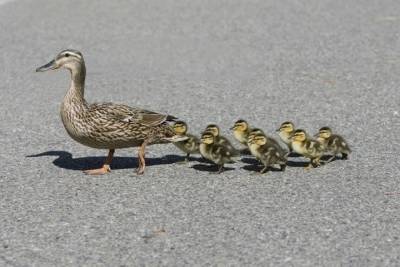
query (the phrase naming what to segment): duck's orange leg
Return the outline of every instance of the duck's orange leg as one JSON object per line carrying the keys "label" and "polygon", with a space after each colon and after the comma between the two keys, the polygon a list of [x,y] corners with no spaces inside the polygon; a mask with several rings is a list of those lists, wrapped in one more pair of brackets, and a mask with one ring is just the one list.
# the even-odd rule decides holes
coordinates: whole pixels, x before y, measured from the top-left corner
{"label": "duck's orange leg", "polygon": [[102,175],[111,172],[110,164],[111,164],[115,150],[116,149],[110,149],[107,157],[105,162],[101,168],[97,169],[85,170],[84,173],[88,175]]}
{"label": "duck's orange leg", "polygon": [[144,174],[145,166],[146,166],[145,161],[145,154],[146,142],[143,142],[141,146],[138,151],[138,154],[139,166],[137,170],[137,174],[140,175]]}

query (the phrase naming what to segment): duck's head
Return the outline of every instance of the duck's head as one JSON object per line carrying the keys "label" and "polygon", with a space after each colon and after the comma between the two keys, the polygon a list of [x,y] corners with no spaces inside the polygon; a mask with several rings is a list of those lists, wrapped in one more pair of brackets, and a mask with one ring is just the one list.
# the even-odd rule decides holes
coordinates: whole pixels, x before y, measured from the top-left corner
{"label": "duck's head", "polygon": [[84,66],[84,60],[82,55],[79,51],[71,49],[67,49],[62,51],[52,60],[48,63],[36,69],[36,72],[43,72],[45,71],[58,69],[62,67],[71,70],[71,71],[79,69],[82,69],[82,66]]}
{"label": "duck's head", "polygon": [[302,142],[306,140],[307,139],[307,135],[305,131],[301,129],[296,130],[292,135],[291,138],[292,141],[297,142]]}
{"label": "duck's head", "polygon": [[201,142],[205,144],[208,144],[209,145],[214,143],[214,137],[213,133],[209,131],[206,131],[202,133],[201,138]]}
{"label": "duck's head", "polygon": [[327,139],[332,135],[332,130],[328,127],[323,127],[321,128],[320,128],[318,133],[317,136],[318,138]]}
{"label": "duck's head", "polygon": [[289,133],[294,131],[294,124],[292,122],[288,121],[284,122],[283,122],[279,128],[278,130],[277,128],[277,132],[284,132]]}
{"label": "duck's head", "polygon": [[244,120],[239,120],[235,122],[234,126],[230,128],[232,130],[236,132],[243,132],[247,131],[249,127],[248,123]]}
{"label": "duck's head", "polygon": [[264,134],[257,134],[250,140],[250,144],[254,144],[258,146],[262,146],[266,144],[267,143],[267,139]]}
{"label": "duck's head", "polygon": [[186,134],[187,130],[187,124],[183,121],[176,121],[173,126],[173,128],[176,134],[178,134],[182,135]]}
{"label": "duck's head", "polygon": [[219,127],[215,124],[210,124],[206,127],[205,131],[207,132],[211,132],[214,136],[214,137],[218,137],[220,133],[220,131]]}

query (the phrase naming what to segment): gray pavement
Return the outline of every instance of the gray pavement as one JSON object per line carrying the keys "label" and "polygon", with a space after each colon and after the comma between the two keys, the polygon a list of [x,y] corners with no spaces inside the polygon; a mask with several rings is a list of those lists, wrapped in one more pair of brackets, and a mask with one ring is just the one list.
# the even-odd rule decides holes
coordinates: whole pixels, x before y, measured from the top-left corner
{"label": "gray pavement", "polygon": [[[288,0],[278,1],[204,1],[200,0],[100,1],[19,0],[0,5],[0,160],[0,266],[179,266],[188,265],[237,266],[241,265],[288,266],[395,266],[400,264],[399,186],[400,118],[400,45],[399,40],[400,2],[383,0],[353,1]],[[329,125],[347,138],[354,151],[349,161],[338,161],[308,172],[294,162],[284,173],[274,172],[263,175],[254,175],[247,163],[238,163],[222,175],[210,175],[208,166],[196,161],[186,166],[177,163],[181,154],[173,145],[159,145],[148,148],[149,167],[143,177],[134,175],[136,149],[118,150],[111,175],[96,177],[82,175],[81,169],[99,166],[107,152],[83,147],[68,137],[59,118],[58,109],[69,83],[67,71],[36,74],[35,68],[48,62],[63,48],[74,48],[83,51],[88,70],[86,96],[88,101],[112,101],[169,113],[187,121],[193,133],[199,133],[207,123],[215,122],[221,126],[225,135],[230,136],[228,129],[236,119],[243,118],[270,133],[283,121],[292,120],[299,126],[313,133],[321,126]]]}

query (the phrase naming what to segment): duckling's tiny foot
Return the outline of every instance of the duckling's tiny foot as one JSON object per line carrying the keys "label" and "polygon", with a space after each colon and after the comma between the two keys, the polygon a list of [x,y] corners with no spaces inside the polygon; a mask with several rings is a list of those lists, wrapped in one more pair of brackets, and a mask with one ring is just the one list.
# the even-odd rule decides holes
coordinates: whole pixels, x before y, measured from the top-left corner
{"label": "duckling's tiny foot", "polygon": [[312,168],[312,165],[310,164],[305,167],[303,168],[308,171],[309,170]]}
{"label": "duckling's tiny foot", "polygon": [[184,157],[186,158],[182,161],[175,162],[178,164],[185,164],[189,163],[190,160],[189,157]]}
{"label": "duckling's tiny foot", "polygon": [[108,173],[112,171],[111,170],[109,166],[108,165],[104,165],[102,168],[96,169],[87,170],[83,171],[86,175],[103,175]]}

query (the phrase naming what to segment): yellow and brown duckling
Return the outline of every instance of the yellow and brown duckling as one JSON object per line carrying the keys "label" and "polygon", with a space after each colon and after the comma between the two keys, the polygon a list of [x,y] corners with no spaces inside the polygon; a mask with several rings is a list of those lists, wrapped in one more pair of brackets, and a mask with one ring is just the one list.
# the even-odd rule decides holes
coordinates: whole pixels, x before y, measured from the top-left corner
{"label": "yellow and brown duckling", "polygon": [[224,146],[234,154],[237,154],[237,150],[236,149],[228,139],[220,134],[220,130],[218,126],[215,124],[208,124],[204,132],[210,132],[214,135],[215,139],[215,143],[219,144]]}
{"label": "yellow and brown duckling", "polygon": [[324,150],[329,153],[332,153],[332,157],[328,160],[328,162],[333,160],[337,156],[335,155],[341,154],[341,159],[345,160],[348,159],[348,155],[352,152],[348,144],[342,136],[335,134],[333,134],[331,129],[328,127],[321,127],[317,135],[317,140],[324,146]]}
{"label": "yellow and brown duckling", "polygon": [[145,149],[147,145],[181,141],[185,138],[176,135],[168,121],[174,121],[176,118],[172,116],[125,105],[109,103],[90,104],[84,99],[84,94],[86,71],[85,62],[82,53],[76,50],[70,49],[60,52],[55,58],[48,63],[36,69],[37,73],[62,68],[69,70],[71,74],[71,80],[70,87],[65,96],[60,108],[61,118],[65,128],[70,137],[81,144],[94,148],[101,149],[108,149],[109,151],[107,159],[101,168],[85,171],[86,174],[98,175],[110,172],[110,166],[115,149],[134,147],[140,147],[138,154],[139,162],[138,174],[143,174],[145,169]]}
{"label": "yellow and brown duckling", "polygon": [[173,128],[175,132],[178,136],[184,136],[188,137],[188,139],[174,143],[174,145],[184,152],[186,153],[185,162],[189,161],[190,154],[193,154],[200,153],[199,149],[200,141],[197,137],[193,135],[188,133],[188,128],[187,124],[183,121],[177,121],[173,124]]}
{"label": "yellow and brown duckling", "polygon": [[200,150],[201,155],[205,158],[215,163],[218,167],[218,173],[223,172],[225,163],[233,163],[233,157],[238,156],[229,149],[225,146],[216,142],[217,139],[212,132],[208,131],[202,133],[201,137]]}
{"label": "yellow and brown duckling", "polygon": [[276,146],[282,150],[286,153],[287,153],[274,138],[271,137],[266,135],[263,130],[262,130],[258,128],[252,128],[249,133],[247,138],[248,140],[247,144],[249,148],[250,152],[250,153],[254,155],[250,146],[250,140],[256,135],[260,134],[265,136],[267,140],[268,144],[272,144],[275,146]]}
{"label": "yellow and brown duckling", "polygon": [[247,121],[240,119],[234,123],[234,126],[229,129],[233,130],[233,134],[236,140],[240,142],[242,144],[246,146],[247,146],[248,136],[251,130]]}
{"label": "yellow and brown duckling", "polygon": [[268,142],[268,138],[263,134],[258,133],[260,134],[256,134],[249,139],[249,144],[252,148],[251,150],[254,156],[263,163],[264,167],[259,173],[265,173],[269,167],[273,167],[275,165],[279,165],[281,170],[284,171],[286,167],[287,158],[287,154],[280,146],[276,146],[275,144]]}
{"label": "yellow and brown duckling", "polygon": [[293,151],[305,157],[310,159],[310,164],[305,168],[315,167],[313,168],[320,166],[320,159],[323,154],[324,150],[323,146],[319,141],[308,138],[308,137],[305,131],[301,129],[299,129],[294,131],[291,138]]}
{"label": "yellow and brown duckling", "polygon": [[288,121],[284,122],[283,122],[277,131],[279,136],[283,142],[287,145],[291,153],[293,150],[291,137],[295,130],[294,124],[292,122]]}

